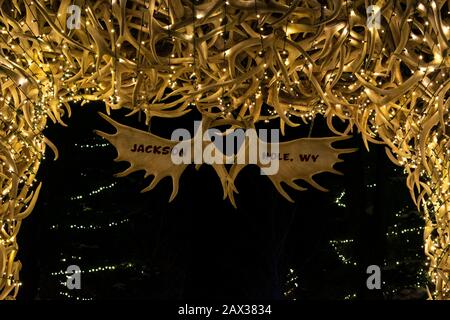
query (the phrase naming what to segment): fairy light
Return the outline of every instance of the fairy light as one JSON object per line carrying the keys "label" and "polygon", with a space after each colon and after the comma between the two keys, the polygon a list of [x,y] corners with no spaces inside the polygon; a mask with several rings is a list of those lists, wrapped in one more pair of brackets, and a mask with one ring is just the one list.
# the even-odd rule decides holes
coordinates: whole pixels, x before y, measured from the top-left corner
{"label": "fairy light", "polygon": [[357,266],[357,262],[353,261],[348,257],[345,256],[343,252],[342,246],[346,246],[353,243],[355,241],[352,239],[346,239],[344,240],[330,240],[329,243],[331,247],[332,247],[336,254],[343,264],[348,265]]}
{"label": "fairy light", "polygon": [[[101,230],[108,228],[112,228],[117,227],[130,222],[130,220],[126,218],[119,221],[113,221],[103,225],[92,225],[94,224],[86,225],[81,225],[71,224],[66,227],[67,229],[88,231]],[[59,230],[60,226],[58,224],[50,226],[50,230]]]}
{"label": "fairy light", "polygon": [[346,208],[346,204],[342,202],[343,197],[345,196],[346,192],[344,189],[336,199],[335,198],[335,203],[340,207]]}
{"label": "fairy light", "polygon": [[110,146],[110,145],[106,143],[96,143],[92,144],[74,144],[74,146],[79,148],[82,149],[89,149],[106,148]]}
{"label": "fairy light", "polygon": [[[98,266],[85,268],[84,266],[80,266],[81,270],[81,274],[89,274],[107,271],[113,271],[125,269],[129,269],[138,268],[139,266],[132,262],[123,262],[123,263],[108,265]],[[60,271],[51,272],[50,275],[55,277],[59,277],[63,275],[66,275],[66,270],[58,270]]]}
{"label": "fairy light", "polygon": [[99,187],[96,189],[89,192],[88,194],[84,195],[79,195],[70,197],[70,200],[81,200],[87,197],[90,197],[99,194],[104,191],[107,190],[111,189],[117,185],[117,182],[114,182],[108,185]]}
{"label": "fairy light", "polygon": [[294,301],[296,300],[295,295],[296,289],[298,288],[299,284],[298,285],[299,278],[295,269],[291,268],[289,268],[286,281],[285,284],[285,288],[283,294],[286,298]]}

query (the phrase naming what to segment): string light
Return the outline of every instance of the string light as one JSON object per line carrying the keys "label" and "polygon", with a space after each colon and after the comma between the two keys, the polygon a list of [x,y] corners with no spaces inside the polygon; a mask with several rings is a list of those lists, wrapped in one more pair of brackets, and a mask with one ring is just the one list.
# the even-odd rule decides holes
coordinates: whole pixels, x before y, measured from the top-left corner
{"label": "string light", "polygon": [[344,189],[339,196],[335,199],[335,203],[340,207],[346,208],[346,204],[342,202],[342,200],[346,193]]}
{"label": "string light", "polygon": [[291,299],[294,301],[297,299],[294,297],[296,289],[298,288],[298,277],[296,272],[294,269],[290,268],[288,273],[286,282],[285,283],[285,287],[286,287],[283,293],[286,298]]}
{"label": "string light", "polygon": [[110,145],[106,143],[96,143],[92,144],[74,144],[74,146],[79,147],[81,149],[88,149],[105,148],[110,146]]}
{"label": "string light", "polygon": [[114,182],[109,185],[100,187],[96,189],[91,191],[86,195],[79,195],[70,197],[70,200],[81,200],[84,198],[99,194],[100,193],[106,190],[108,190],[116,186],[118,182]]}
{"label": "string light", "polygon": [[[130,220],[126,218],[119,221],[111,222],[108,223],[104,225],[91,225],[93,224],[87,225],[79,225],[71,224],[67,226],[68,229],[81,230],[91,231],[94,230],[101,230],[107,228],[117,227],[119,226],[130,222]],[[60,229],[60,227],[57,223],[56,225],[51,225],[49,230],[53,230]]]}
{"label": "string light", "polygon": [[[114,271],[117,269],[126,269],[135,268],[136,266],[137,265],[131,262],[125,262],[127,263],[123,263],[111,265],[107,265],[95,267],[87,268],[88,269],[82,268],[81,269],[81,274],[88,273],[96,273],[106,271]],[[61,270],[59,271],[50,273],[51,276],[57,276],[59,277],[66,274],[66,270]]]}

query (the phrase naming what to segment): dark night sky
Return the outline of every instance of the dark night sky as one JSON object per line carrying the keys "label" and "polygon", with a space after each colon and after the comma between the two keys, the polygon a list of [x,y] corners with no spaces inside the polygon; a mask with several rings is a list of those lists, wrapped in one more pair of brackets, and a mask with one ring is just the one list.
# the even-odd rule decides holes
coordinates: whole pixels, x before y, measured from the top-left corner
{"label": "dark night sky", "polygon": [[[211,167],[204,165],[197,172],[192,165],[182,175],[179,192],[173,203],[167,204],[172,188],[170,178],[165,178],[153,191],[139,194],[152,178],[144,179],[141,171],[124,178],[112,178],[113,174],[123,170],[128,165],[112,161],[117,156],[113,147],[86,152],[76,148],[74,144],[89,143],[95,138],[92,130],[115,131],[96,113],[104,107],[100,103],[74,107],[74,114],[67,121],[69,128],[51,124],[45,135],[59,147],[60,159],[53,162],[51,151],[47,151],[47,159],[41,167],[39,176],[45,183],[34,214],[23,223],[20,241],[20,258],[24,265],[22,275],[24,286],[19,298],[58,298],[58,279],[48,274],[75,262],[82,267],[128,261],[138,264],[134,269],[86,276],[83,280],[85,290],[82,295],[98,298],[143,298],[166,299],[198,298],[211,299],[235,298],[264,299],[282,299],[288,269],[294,268],[299,278],[296,294],[297,299],[340,299],[352,292],[357,292],[360,298],[381,298],[381,292],[370,292],[365,289],[365,268],[370,264],[383,264],[396,248],[388,248],[385,235],[392,220],[389,216],[399,201],[410,203],[403,181],[388,184],[387,176],[394,175],[394,166],[389,163],[381,146],[374,146],[369,154],[364,149],[359,136],[336,145],[361,148],[359,152],[341,157],[347,161],[336,166],[345,176],[322,174],[315,177],[318,182],[332,191],[325,193],[314,190],[299,192],[285,187],[296,202],[292,205],[279,195],[268,178],[260,175],[257,167],[249,166],[238,176],[237,187],[240,193],[237,197],[238,209],[234,209],[227,200],[222,200],[222,191],[219,180]],[[56,224],[85,223],[99,224],[128,217],[131,222],[113,230],[101,230],[97,232],[49,231],[50,226]],[[193,128],[192,120],[200,118],[193,113],[180,119],[152,119],[152,133],[170,138],[171,131],[180,127]],[[349,253],[358,263],[358,267],[343,266],[329,245],[329,240],[351,238],[357,243]],[[68,201],[69,197],[117,181],[117,187],[84,202]],[[321,119],[316,118],[311,137],[332,136]],[[111,117],[120,122],[143,128],[136,116],[125,119],[123,111],[114,111]],[[288,128],[286,140],[307,136],[311,127],[304,125],[294,129]],[[346,209],[336,206],[335,199],[343,189],[347,190]],[[366,190],[369,183],[379,183],[375,191]],[[69,261],[73,255],[83,257],[82,261]],[[69,257],[63,264],[58,256],[62,254]],[[392,278],[401,278],[401,274],[393,270]],[[420,243],[420,234],[414,237]]]}

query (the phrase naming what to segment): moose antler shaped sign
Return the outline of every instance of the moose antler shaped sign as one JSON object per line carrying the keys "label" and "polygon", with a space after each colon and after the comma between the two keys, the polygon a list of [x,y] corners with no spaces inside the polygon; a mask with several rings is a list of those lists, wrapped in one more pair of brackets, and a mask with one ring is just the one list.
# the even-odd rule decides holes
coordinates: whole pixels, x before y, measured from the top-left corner
{"label": "moose antler shaped sign", "polygon": [[[306,181],[312,186],[323,191],[327,191],[312,179],[315,174],[326,172],[342,174],[333,168],[334,164],[341,161],[338,155],[355,151],[355,149],[335,149],[330,145],[334,142],[348,138],[346,137],[314,138],[304,138],[282,143],[278,142],[278,130],[271,134],[272,140],[277,140],[270,143],[261,140],[254,129],[242,130],[236,132],[228,132],[226,143],[221,142],[219,147],[212,133],[203,126],[203,120],[199,125],[193,139],[187,131],[183,131],[185,137],[177,135],[177,129],[173,134],[176,138],[183,137],[182,141],[164,139],[153,134],[120,124],[105,115],[100,115],[116,128],[116,133],[112,134],[96,131],[99,135],[107,139],[117,149],[118,157],[114,160],[130,162],[130,166],[123,172],[116,175],[120,177],[141,170],[145,170],[145,176],[153,176],[152,183],[141,192],[149,191],[154,188],[163,177],[172,177],[173,189],[169,201],[173,200],[177,194],[181,175],[189,164],[209,164],[213,166],[222,184],[225,199],[227,195],[235,207],[234,192],[236,188],[233,183],[240,171],[248,164],[254,164],[260,166],[262,174],[267,175],[281,194],[289,201],[293,202],[280,183],[284,183],[297,190],[307,190],[294,183],[299,179]],[[236,154],[226,155],[223,146],[228,146],[227,151],[234,148],[234,139],[241,140],[240,147]],[[233,164],[229,173],[225,168],[224,164]]]}
{"label": "moose antler shaped sign", "polygon": [[[107,114],[116,109],[128,108],[131,114],[144,113],[148,125],[153,117],[180,117],[194,109],[209,118],[251,123],[277,121],[282,134],[286,125],[293,127],[310,122],[316,115],[325,117],[329,128],[338,136],[345,136],[357,130],[368,148],[369,142],[385,144],[389,158],[406,171],[408,189],[425,219],[424,250],[429,260],[430,298],[450,299],[450,208],[449,70],[450,6],[446,0],[350,1],[286,0],[273,1],[253,0],[112,0],[59,1],[53,0],[0,0],[0,299],[14,298],[18,292],[20,263],[16,260],[18,231],[23,218],[32,211],[39,189],[35,177],[46,147],[56,148],[42,135],[48,119],[64,125],[64,116],[70,116],[71,102],[104,101]],[[268,176],[283,195],[282,182],[299,189],[292,179],[304,179],[317,188],[310,175],[321,170],[330,171],[340,151],[332,149],[328,140],[299,140],[279,144],[280,173]],[[168,149],[155,148],[151,138],[136,142],[136,155],[125,149],[135,145],[117,145],[121,158],[132,161],[131,171],[142,167],[149,174],[156,174],[152,187],[166,174],[174,180],[174,195],[184,164],[172,167],[172,163],[147,164],[146,157],[158,157]],[[214,165],[224,188],[224,194],[233,201],[234,180],[244,163],[226,172],[221,165]],[[308,171],[297,159],[297,148],[311,148],[309,162],[315,170]],[[348,127],[341,132],[334,127],[335,118],[344,121]],[[119,135],[110,137],[112,143],[123,143]],[[319,150],[329,155],[314,158]],[[216,153],[213,145],[208,150]]]}

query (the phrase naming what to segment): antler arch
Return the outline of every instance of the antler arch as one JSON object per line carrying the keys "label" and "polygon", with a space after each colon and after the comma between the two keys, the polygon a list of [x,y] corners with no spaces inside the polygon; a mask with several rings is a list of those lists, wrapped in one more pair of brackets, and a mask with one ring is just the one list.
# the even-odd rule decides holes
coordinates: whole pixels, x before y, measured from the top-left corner
{"label": "antler arch", "polygon": [[[55,147],[41,134],[49,119],[64,125],[63,117],[70,114],[70,102],[104,100],[107,109],[129,108],[132,113],[144,111],[148,124],[152,117],[180,117],[194,108],[210,117],[254,122],[279,119],[282,131],[285,125],[296,126],[319,114],[327,118],[329,128],[341,135],[333,126],[333,118],[339,118],[349,122],[345,134],[357,127],[365,142],[384,143],[391,161],[404,167],[412,197],[424,215],[426,225],[424,234],[425,252],[430,260],[430,275],[434,285],[433,298],[449,299],[450,192],[449,163],[449,47],[450,25],[448,1],[379,1],[370,9],[380,11],[380,20],[368,20],[366,1],[268,0],[211,0],[115,0],[111,1],[0,0],[0,147],[0,201],[0,299],[16,296],[19,285],[18,274],[20,263],[14,259],[17,249],[16,239],[21,220],[31,212],[40,188],[35,186],[35,175],[46,146]],[[80,29],[70,29],[78,11],[80,7]]]}

